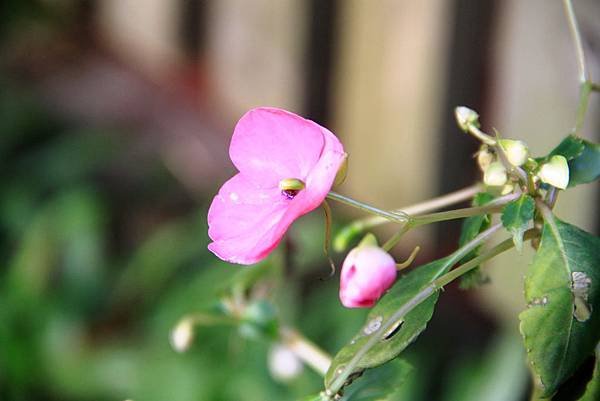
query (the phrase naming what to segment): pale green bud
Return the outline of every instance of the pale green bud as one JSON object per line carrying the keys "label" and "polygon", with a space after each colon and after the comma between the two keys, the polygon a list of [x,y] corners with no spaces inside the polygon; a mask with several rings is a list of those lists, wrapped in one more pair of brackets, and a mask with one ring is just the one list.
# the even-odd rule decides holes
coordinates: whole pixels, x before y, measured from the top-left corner
{"label": "pale green bud", "polygon": [[565,157],[561,155],[556,155],[551,157],[549,161],[543,164],[540,168],[538,175],[541,181],[560,189],[566,189],[569,182],[569,169],[567,161]]}
{"label": "pale green bud", "polygon": [[181,353],[187,351],[193,342],[194,338],[194,325],[192,319],[188,318],[184,318],[179,322],[171,332],[170,338],[170,342],[174,350]]}
{"label": "pale green bud", "polygon": [[503,139],[499,141],[502,147],[510,164],[517,167],[521,166],[528,160],[529,154],[529,150],[526,144],[522,141],[518,140]]}
{"label": "pale green bud", "polygon": [[348,161],[348,156],[349,155],[345,154],[344,159],[340,167],[339,168],[334,181],[334,186],[337,186],[342,184],[345,180],[347,175]]}
{"label": "pale green bud", "polygon": [[477,162],[480,169],[484,172],[494,160],[495,156],[494,155],[489,149],[487,145],[483,145],[479,151],[477,153]]}
{"label": "pale green bud", "polygon": [[505,195],[509,194],[513,192],[515,187],[514,186],[512,183],[508,183],[503,186],[501,191],[500,193],[501,195]]}
{"label": "pale green bud", "polygon": [[479,115],[473,110],[469,108],[463,106],[455,107],[455,115],[458,125],[463,131],[468,132],[470,126],[479,127]]}
{"label": "pale green bud", "polygon": [[501,162],[496,161],[490,164],[484,173],[484,183],[489,186],[502,186],[506,184],[508,179],[507,172],[505,168]]}

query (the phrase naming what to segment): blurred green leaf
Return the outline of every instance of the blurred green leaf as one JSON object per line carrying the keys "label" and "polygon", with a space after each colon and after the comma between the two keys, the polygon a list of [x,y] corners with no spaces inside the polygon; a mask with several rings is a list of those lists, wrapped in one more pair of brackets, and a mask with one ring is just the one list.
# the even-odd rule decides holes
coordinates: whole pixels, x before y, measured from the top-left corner
{"label": "blurred green leaf", "polygon": [[523,246],[523,236],[533,218],[535,209],[535,202],[532,197],[526,194],[523,194],[517,199],[507,204],[503,209],[501,219],[503,225],[512,235],[516,249],[520,252]]}
{"label": "blurred green leaf", "polygon": [[351,374],[380,365],[394,358],[416,339],[419,334],[424,330],[433,313],[439,294],[435,293],[421,303],[405,316],[401,321],[395,322],[390,321],[393,314],[426,286],[449,270],[452,264],[453,258],[449,256],[416,268],[399,278],[393,287],[386,293],[369,313],[365,324],[349,343],[340,350],[335,356],[325,378],[325,385],[328,389],[339,374],[338,370],[345,367],[360,349],[368,342],[372,335],[378,334],[379,328],[389,323],[391,328],[378,343],[368,350],[364,356],[358,361]]}
{"label": "blurred green leaf", "polygon": [[535,373],[539,379],[543,397],[551,396],[566,379],[570,377],[585,358],[589,356],[600,339],[600,269],[600,239],[576,227],[561,221],[553,216],[545,217],[540,246],[525,279],[525,294],[528,308],[519,315],[521,321],[520,329],[524,339],[529,359]]}
{"label": "blurred green leaf", "polygon": [[569,166],[569,187],[573,187],[580,184],[589,183],[597,180],[600,176],[600,144],[596,144],[585,140],[581,140],[584,147],[582,153],[568,162]]}
{"label": "blurred green leaf", "polygon": [[279,321],[275,307],[268,300],[258,300],[251,303],[245,308],[241,318],[239,329],[241,335],[248,338],[255,339],[275,340],[278,336]]}
{"label": "blurred green leaf", "polygon": [[600,399],[600,342],[596,347],[595,357],[596,357],[595,363],[595,367],[593,372],[593,376],[586,387],[585,394],[577,401],[596,401]]}
{"label": "blurred green leaf", "polygon": [[493,341],[483,355],[477,354],[464,358],[451,367],[443,393],[443,401],[521,401],[529,380],[527,368],[524,360],[525,352],[518,337],[510,333],[504,333]]}

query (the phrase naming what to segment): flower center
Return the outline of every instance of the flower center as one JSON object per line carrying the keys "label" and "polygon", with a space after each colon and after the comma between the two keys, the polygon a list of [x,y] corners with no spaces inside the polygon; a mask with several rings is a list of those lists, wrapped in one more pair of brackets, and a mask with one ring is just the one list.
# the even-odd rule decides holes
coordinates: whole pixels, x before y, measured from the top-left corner
{"label": "flower center", "polygon": [[282,179],[279,183],[279,188],[284,196],[289,199],[293,199],[301,190],[305,188],[305,184],[302,180],[295,178],[288,178]]}

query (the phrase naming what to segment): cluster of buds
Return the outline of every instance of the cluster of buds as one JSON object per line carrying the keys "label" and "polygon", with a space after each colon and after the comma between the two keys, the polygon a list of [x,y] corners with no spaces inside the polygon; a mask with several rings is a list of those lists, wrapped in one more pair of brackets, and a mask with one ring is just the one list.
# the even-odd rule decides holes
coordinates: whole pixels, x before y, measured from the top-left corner
{"label": "cluster of buds", "polygon": [[[479,115],[473,110],[463,106],[455,108],[455,115],[458,125],[463,131],[471,134],[483,143],[477,155],[477,162],[483,173],[483,180],[486,186],[500,188],[503,194],[511,192],[514,188],[514,181],[518,181],[525,174],[530,174],[534,182],[541,182],[560,189],[566,189],[569,182],[569,170],[566,158],[560,155],[555,155],[539,163],[535,159],[531,158],[527,144],[519,140],[494,138],[480,130]],[[515,172],[521,171],[521,177],[517,174],[511,174]]]}

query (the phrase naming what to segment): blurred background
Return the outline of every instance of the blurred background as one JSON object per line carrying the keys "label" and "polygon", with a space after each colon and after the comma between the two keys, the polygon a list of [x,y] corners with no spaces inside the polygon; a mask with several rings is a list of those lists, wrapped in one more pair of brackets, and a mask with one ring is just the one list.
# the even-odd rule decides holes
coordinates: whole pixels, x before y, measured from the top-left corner
{"label": "blurred background", "polygon": [[[282,377],[268,360],[270,342],[245,337],[232,328],[201,328],[190,351],[180,355],[169,346],[169,332],[183,315],[211,307],[243,268],[223,263],[207,251],[206,209],[221,183],[235,171],[228,158],[228,142],[235,122],[249,108],[266,105],[289,109],[327,126],[340,137],[350,155],[348,179],[337,191],[385,208],[397,208],[470,185],[480,177],[472,157],[478,145],[454,126],[453,107],[463,104],[479,111],[484,129],[497,128],[504,137],[524,139],[538,156],[550,150],[568,133],[574,121],[578,87],[574,52],[560,1],[394,0],[363,1],[359,0],[3,0],[0,9],[0,400],[291,400],[321,390],[321,378],[307,368],[291,377]],[[404,387],[406,400],[525,400],[529,382],[515,316],[523,308],[521,279],[532,253],[525,251],[517,263],[490,263],[491,284],[466,293],[451,285],[443,295],[429,328],[406,353],[415,370]],[[318,211],[296,222],[282,247],[263,267],[282,273],[274,297],[282,318],[333,355],[363,324],[364,311],[345,310],[337,302],[337,279],[326,279],[330,269],[322,252],[323,218]],[[556,210],[560,217],[598,235],[600,227],[599,186],[594,184],[562,194]],[[446,255],[456,247],[460,222],[414,231],[396,249],[401,259],[418,243],[423,247],[419,263]],[[574,0],[593,77],[600,77],[600,3],[593,0]],[[599,98],[593,95],[583,135],[600,141]],[[335,204],[334,215],[338,228],[357,214]]]}

